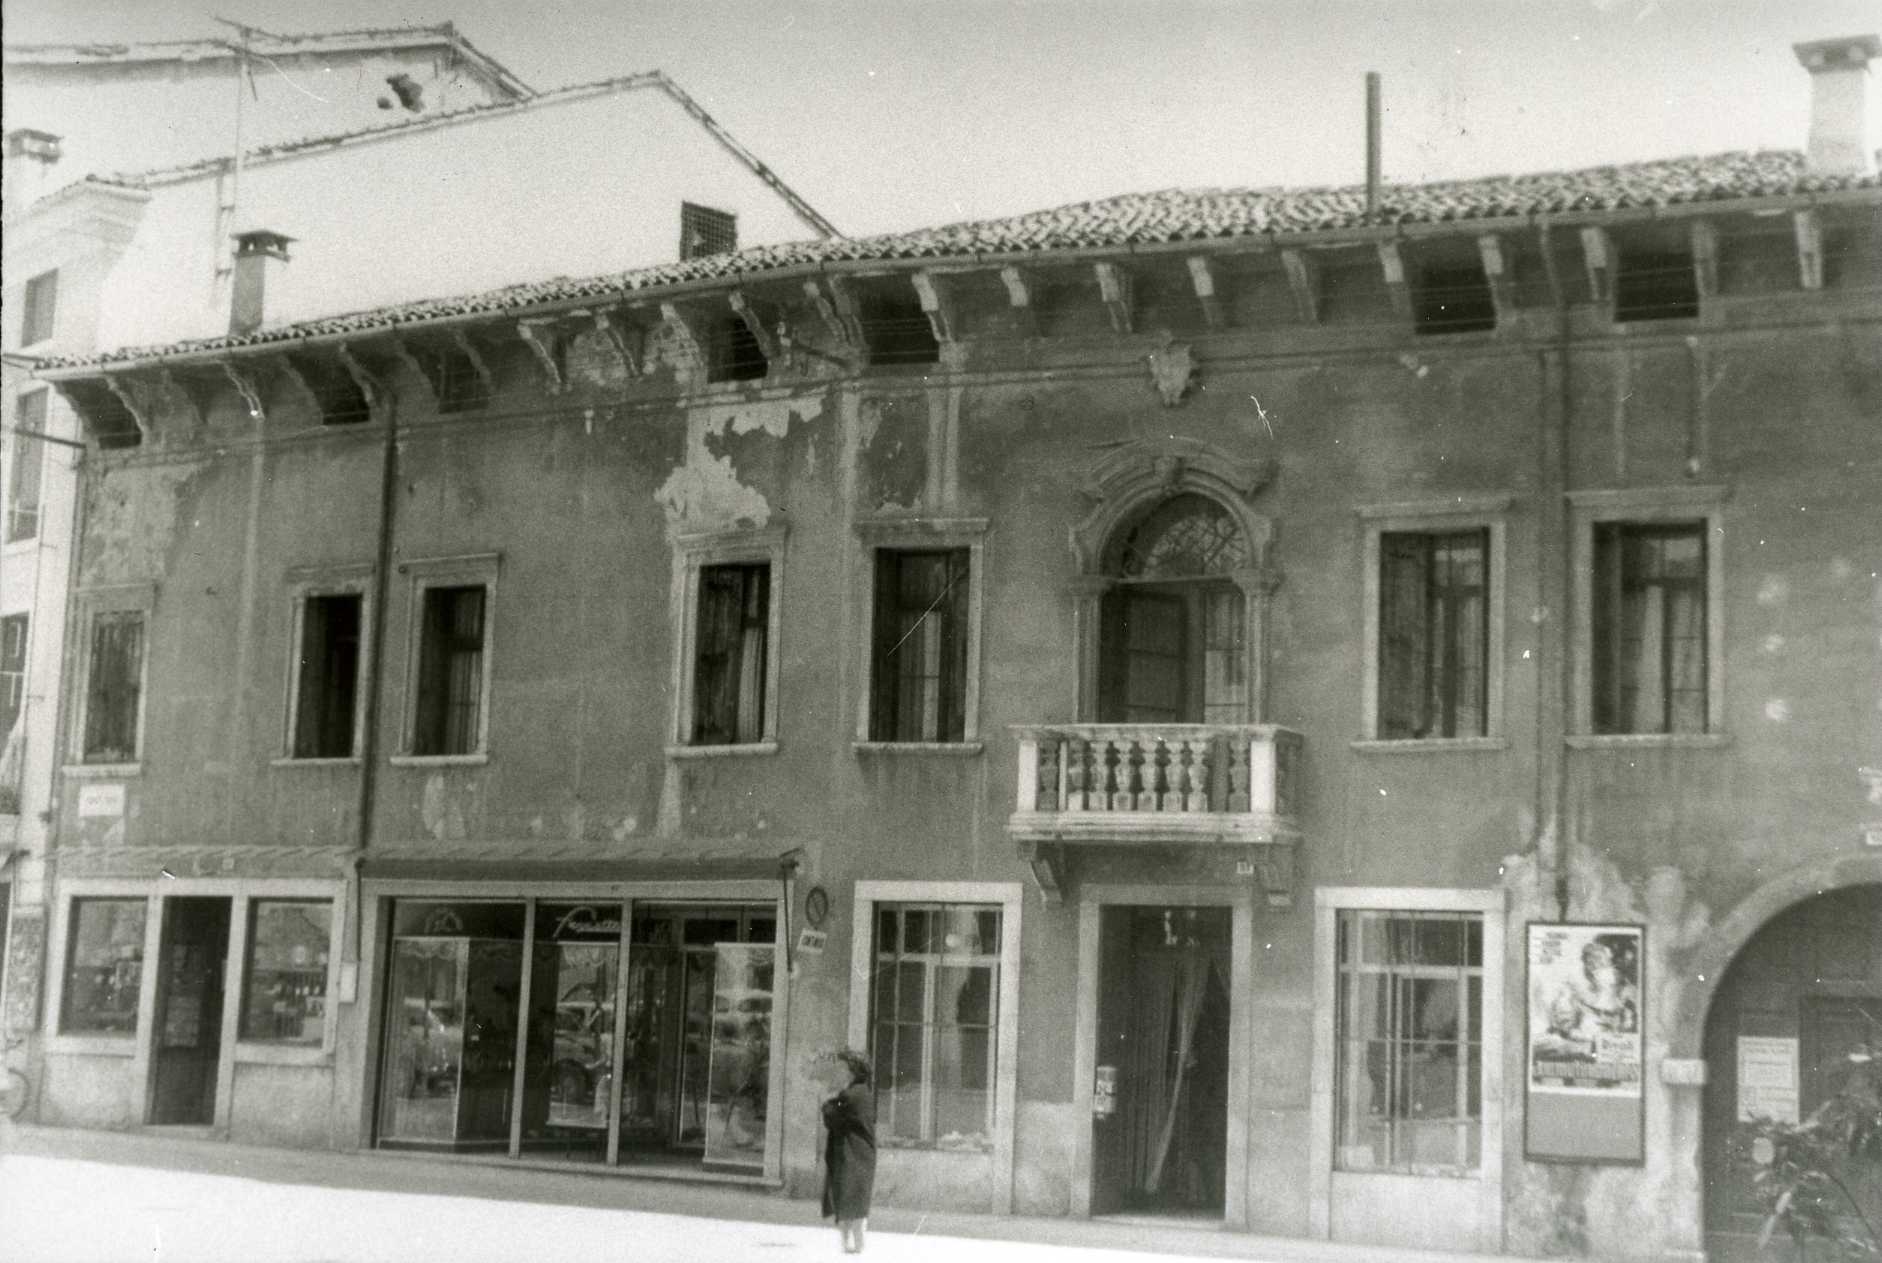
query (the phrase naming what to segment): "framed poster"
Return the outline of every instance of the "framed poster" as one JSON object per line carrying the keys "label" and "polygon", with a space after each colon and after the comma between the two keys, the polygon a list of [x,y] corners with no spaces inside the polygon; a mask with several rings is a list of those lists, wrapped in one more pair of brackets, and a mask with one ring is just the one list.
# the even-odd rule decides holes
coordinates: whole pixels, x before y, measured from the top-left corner
{"label": "framed poster", "polygon": [[1530,922],[1526,942],[1526,1157],[1541,1160],[1641,1163],[1644,1159],[1644,993],[1645,929],[1640,925]]}

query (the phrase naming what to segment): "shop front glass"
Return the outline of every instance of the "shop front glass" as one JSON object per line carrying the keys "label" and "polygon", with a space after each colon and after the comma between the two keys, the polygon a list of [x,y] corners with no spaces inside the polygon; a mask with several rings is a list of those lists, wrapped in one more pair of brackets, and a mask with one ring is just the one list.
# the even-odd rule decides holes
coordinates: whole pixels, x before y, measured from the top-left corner
{"label": "shop front glass", "polygon": [[537,900],[532,921],[526,903],[398,900],[393,908],[378,1128],[380,1146],[501,1151],[543,1159],[759,1170],[764,1163],[776,922],[772,906],[637,904]]}

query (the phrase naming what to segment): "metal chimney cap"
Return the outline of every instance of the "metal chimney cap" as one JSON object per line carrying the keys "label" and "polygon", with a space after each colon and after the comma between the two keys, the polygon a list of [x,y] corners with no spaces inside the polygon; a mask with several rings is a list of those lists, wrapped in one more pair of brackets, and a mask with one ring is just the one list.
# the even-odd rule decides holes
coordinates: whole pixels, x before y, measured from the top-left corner
{"label": "metal chimney cap", "polygon": [[236,256],[263,254],[286,261],[289,257],[287,250],[288,245],[296,239],[271,230],[258,229],[232,234],[236,244]]}
{"label": "metal chimney cap", "polygon": [[1861,68],[1870,60],[1882,56],[1882,38],[1874,34],[1867,34],[1810,41],[1794,44],[1793,51],[1802,65],[1808,70],[1833,69],[1846,66]]}

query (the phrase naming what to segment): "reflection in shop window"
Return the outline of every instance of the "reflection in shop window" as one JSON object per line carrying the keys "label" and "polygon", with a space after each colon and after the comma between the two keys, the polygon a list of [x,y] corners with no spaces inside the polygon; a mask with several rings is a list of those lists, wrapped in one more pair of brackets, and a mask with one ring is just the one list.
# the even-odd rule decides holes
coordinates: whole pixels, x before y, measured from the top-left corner
{"label": "reflection in shop window", "polygon": [[1480,1162],[1482,1103],[1482,917],[1476,913],[1343,911],[1339,913],[1337,996],[1337,1168],[1366,1171],[1476,1170]]}
{"label": "reflection in shop window", "polygon": [[250,904],[250,921],[239,1037],[243,1040],[318,1045],[324,1038],[332,908],[331,901],[257,899]]}
{"label": "reflection in shop window", "polygon": [[142,898],[85,898],[72,900],[60,1028],[63,1034],[135,1034],[143,961],[147,901]]}
{"label": "reflection in shop window", "polygon": [[988,1141],[992,1127],[995,1032],[994,1010],[1001,946],[1001,912],[997,906],[878,904],[871,1002],[880,1136],[942,1147],[980,1147]]}

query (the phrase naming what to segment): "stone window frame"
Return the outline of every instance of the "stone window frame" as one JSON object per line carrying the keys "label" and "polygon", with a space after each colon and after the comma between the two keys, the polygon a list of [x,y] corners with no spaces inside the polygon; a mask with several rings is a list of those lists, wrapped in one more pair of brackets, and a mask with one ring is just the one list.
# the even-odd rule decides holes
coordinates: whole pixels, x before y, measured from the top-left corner
{"label": "stone window frame", "polygon": [[1273,520],[1255,510],[1254,501],[1275,477],[1278,464],[1270,459],[1250,460],[1232,456],[1197,440],[1173,439],[1136,443],[1116,450],[1093,465],[1080,491],[1095,507],[1072,530],[1074,575],[1071,581],[1073,650],[1076,666],[1073,714],[1079,723],[1095,723],[1100,713],[1101,646],[1103,597],[1117,582],[1104,568],[1108,552],[1118,533],[1161,502],[1182,494],[1200,495],[1221,505],[1243,530],[1253,565],[1230,576],[1244,594],[1245,676],[1248,682],[1246,725],[1266,722],[1268,708],[1270,609],[1282,577],[1272,557]]}
{"label": "stone window frame", "polygon": [[[1509,747],[1505,726],[1505,663],[1507,595],[1507,517],[1514,498],[1507,494],[1452,496],[1442,500],[1362,506],[1357,510],[1363,535],[1361,553],[1361,591],[1362,617],[1360,738],[1350,743],[1352,749],[1369,753],[1499,750]],[[1487,624],[1485,655],[1486,734],[1479,736],[1381,739],[1378,713],[1382,668],[1380,612],[1381,537],[1387,534],[1461,531],[1487,528],[1490,546],[1485,561]]]}
{"label": "stone window frame", "polygon": [[[1730,490],[1722,485],[1703,485],[1569,491],[1573,614],[1570,649],[1571,679],[1568,746],[1579,749],[1624,748],[1719,748],[1732,741],[1725,724],[1725,506]],[[1596,733],[1593,720],[1594,652],[1593,617],[1595,526],[1608,523],[1652,524],[1703,521],[1706,534],[1707,731],[1700,733]]]}
{"label": "stone window frame", "polygon": [[[359,766],[364,745],[366,701],[373,689],[371,646],[377,612],[373,598],[373,568],[371,562],[340,566],[297,567],[284,576],[289,587],[288,668],[286,674],[280,754],[271,761],[271,766],[296,768]],[[298,757],[293,750],[298,717],[306,604],[311,597],[350,594],[361,596],[360,637],[361,651],[356,680],[352,752],[346,756]]]}
{"label": "stone window frame", "polygon": [[[69,694],[69,724],[62,773],[69,778],[133,777],[142,775],[150,704],[150,666],[154,648],[155,614],[159,589],[156,583],[96,585],[78,590],[73,597],[73,626],[80,631],[67,645],[67,675],[71,682]],[[84,747],[90,699],[93,629],[98,614],[136,612],[143,617],[144,631],[138,683],[138,705],[134,758],[117,761],[88,761]]]}
{"label": "stone window frame", "polygon": [[[672,759],[773,755],[779,751],[782,605],[788,526],[676,534],[671,539],[674,560],[670,598],[669,623],[673,653],[668,691],[673,700],[665,754]],[[692,743],[699,579],[700,572],[709,565],[762,563],[769,566],[766,661],[762,737],[758,742],[703,745]]]}
{"label": "stone window frame", "polygon": [[[852,525],[857,540],[851,577],[856,607],[862,611],[857,641],[855,677],[859,682],[852,750],[858,753],[896,753],[977,756],[984,750],[979,721],[985,614],[984,590],[989,519],[976,517],[923,517],[863,520]],[[874,603],[876,554],[880,549],[939,550],[964,548],[970,553],[962,740],[949,742],[876,741],[871,734],[874,687],[875,612]]]}
{"label": "stone window frame", "polygon": [[41,271],[28,278],[24,284],[21,296],[21,321],[18,345],[21,349],[54,340],[58,331],[60,268],[52,267]]}
{"label": "stone window frame", "polygon": [[[410,560],[398,564],[397,570],[406,582],[406,645],[398,747],[387,759],[392,766],[411,767],[476,766],[488,763],[492,703],[501,553],[492,552]],[[411,752],[416,739],[420,665],[423,639],[425,594],[432,588],[480,585],[485,588],[483,647],[477,740],[472,751],[446,754],[418,754]]]}
{"label": "stone window frame", "polygon": [[[1018,1108],[1018,1064],[1022,956],[1021,947],[1025,886],[1022,882],[857,880],[854,885],[847,1035],[848,1047],[869,1048],[876,906],[885,903],[926,903],[999,905],[1003,917],[995,1035],[994,1118],[990,1136],[992,1165],[990,1214],[1011,1214],[1014,1202],[1015,1143]],[[957,1158],[927,1145],[896,1143],[886,1149],[914,1164],[929,1152]]]}
{"label": "stone window frame", "polygon": [[[1309,1236],[1331,1239],[1335,1179],[1397,1181],[1414,1180],[1476,1185],[1480,1249],[1491,1252],[1501,1248],[1503,1213],[1504,1126],[1508,1109],[1504,1079],[1507,894],[1501,888],[1371,887],[1322,886],[1315,891],[1313,930],[1313,997],[1309,1116]],[[1478,1170],[1469,1172],[1421,1174],[1335,1170],[1335,1069],[1337,1062],[1337,914],[1347,911],[1472,912],[1482,915],[1482,1111]]]}

